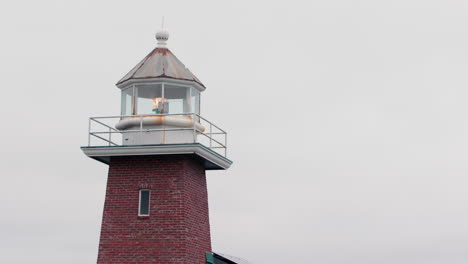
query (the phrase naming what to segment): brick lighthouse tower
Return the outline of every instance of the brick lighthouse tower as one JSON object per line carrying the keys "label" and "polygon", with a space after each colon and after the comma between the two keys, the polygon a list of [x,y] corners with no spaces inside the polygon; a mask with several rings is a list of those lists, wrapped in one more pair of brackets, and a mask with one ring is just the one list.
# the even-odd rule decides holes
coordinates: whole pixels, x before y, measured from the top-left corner
{"label": "brick lighthouse tower", "polygon": [[90,117],[88,146],[81,147],[85,154],[94,159],[109,165],[108,176],[97,263],[133,263],[200,264],[205,263],[205,253],[211,251],[207,188],[205,170],[227,170],[232,163],[226,156],[226,132],[200,115],[200,95],[206,88],[166,46],[169,35],[167,31],[159,31],[156,35],[157,47],[151,52],[115,85],[121,90],[121,116]]}

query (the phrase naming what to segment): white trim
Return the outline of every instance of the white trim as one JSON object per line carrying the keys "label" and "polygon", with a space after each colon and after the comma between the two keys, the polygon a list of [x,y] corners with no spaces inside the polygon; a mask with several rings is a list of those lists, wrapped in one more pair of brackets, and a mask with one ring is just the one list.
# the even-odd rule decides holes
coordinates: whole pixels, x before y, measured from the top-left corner
{"label": "white trim", "polygon": [[[150,208],[151,194],[151,190],[149,189],[139,189],[139,197],[138,212],[138,216],[149,216],[150,214]],[[141,198],[142,191],[148,191],[149,195],[148,196],[148,214],[141,214],[141,204],[142,196]]]}
{"label": "white trim", "polygon": [[216,165],[221,169],[228,169],[233,162],[219,154],[204,147],[197,143],[197,144],[164,145],[150,146],[152,145],[142,146],[126,146],[104,147],[82,147],[83,152],[90,157],[101,157],[124,156],[153,155],[189,154],[195,154],[208,161]]}
{"label": "white trim", "polygon": [[135,115],[137,111],[137,93],[135,85],[132,85],[132,94],[133,92],[132,100],[131,111],[132,115]]}
{"label": "white trim", "polygon": [[206,88],[202,86],[198,83],[194,81],[188,80],[184,80],[169,78],[159,77],[155,77],[157,78],[151,78],[131,79],[127,80],[124,82],[120,84],[116,85],[119,89],[124,89],[128,86],[132,85],[133,84],[159,84],[163,82],[180,85],[191,86],[202,92],[206,90]]}

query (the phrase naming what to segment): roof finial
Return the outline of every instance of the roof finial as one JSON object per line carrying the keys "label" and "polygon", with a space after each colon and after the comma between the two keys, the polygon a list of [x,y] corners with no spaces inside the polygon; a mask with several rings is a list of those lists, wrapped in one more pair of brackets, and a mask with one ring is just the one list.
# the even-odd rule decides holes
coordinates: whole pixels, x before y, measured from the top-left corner
{"label": "roof finial", "polygon": [[167,44],[167,41],[169,37],[169,32],[166,30],[164,30],[164,15],[162,19],[161,29],[156,34],[156,38],[158,42],[157,45],[158,48],[166,48]]}

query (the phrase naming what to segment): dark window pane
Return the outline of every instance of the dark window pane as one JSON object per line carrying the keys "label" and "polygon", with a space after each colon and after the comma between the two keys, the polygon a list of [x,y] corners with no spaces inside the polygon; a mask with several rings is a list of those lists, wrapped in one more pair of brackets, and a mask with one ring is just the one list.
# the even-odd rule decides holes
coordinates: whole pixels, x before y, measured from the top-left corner
{"label": "dark window pane", "polygon": [[139,215],[149,215],[149,209],[150,191],[148,190],[140,190],[140,204]]}

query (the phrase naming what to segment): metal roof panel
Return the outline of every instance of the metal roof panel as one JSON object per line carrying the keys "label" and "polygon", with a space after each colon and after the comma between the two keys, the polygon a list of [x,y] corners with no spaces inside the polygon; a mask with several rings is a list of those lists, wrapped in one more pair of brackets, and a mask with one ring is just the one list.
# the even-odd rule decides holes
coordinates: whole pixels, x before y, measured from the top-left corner
{"label": "metal roof panel", "polygon": [[160,78],[170,78],[195,82],[204,87],[205,87],[197,77],[188,69],[185,66],[169,49],[157,47],[152,51],[129,72],[123,78],[118,81],[117,85],[131,79]]}

